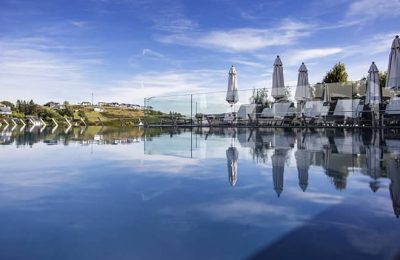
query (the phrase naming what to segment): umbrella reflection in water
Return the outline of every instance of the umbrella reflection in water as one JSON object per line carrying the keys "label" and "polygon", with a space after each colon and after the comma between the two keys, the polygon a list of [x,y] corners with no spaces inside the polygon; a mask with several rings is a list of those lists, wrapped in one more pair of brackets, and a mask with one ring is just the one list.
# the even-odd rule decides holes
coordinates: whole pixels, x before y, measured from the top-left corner
{"label": "umbrella reflection in water", "polygon": [[275,151],[273,155],[272,156],[272,165],[273,177],[274,189],[276,192],[278,197],[279,197],[283,190],[284,169],[286,158],[287,151],[282,149],[275,149]]}
{"label": "umbrella reflection in water", "polygon": [[226,152],[227,162],[228,173],[229,181],[232,187],[236,185],[237,179],[237,167],[238,153],[237,149],[234,144],[234,139],[236,138],[236,134],[234,133],[232,136],[232,140],[231,145],[227,150]]}
{"label": "umbrella reflection in water", "polygon": [[378,190],[379,186],[378,178],[382,177],[381,176],[381,163],[383,156],[383,151],[381,147],[381,144],[380,133],[374,132],[371,142],[367,145],[365,146],[367,163],[367,175],[371,177],[373,179],[370,183],[370,187],[373,192],[375,192]]}
{"label": "umbrella reflection in water", "polygon": [[298,171],[298,175],[299,185],[303,192],[306,191],[308,184],[308,173],[311,161],[311,157],[309,152],[304,150],[297,150],[295,153],[296,162]]}

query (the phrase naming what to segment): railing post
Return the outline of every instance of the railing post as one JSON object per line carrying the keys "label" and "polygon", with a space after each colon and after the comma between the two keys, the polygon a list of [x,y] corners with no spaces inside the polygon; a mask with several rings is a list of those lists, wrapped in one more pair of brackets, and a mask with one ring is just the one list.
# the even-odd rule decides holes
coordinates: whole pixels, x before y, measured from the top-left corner
{"label": "railing post", "polygon": [[191,127],[193,124],[193,94],[189,95],[191,96],[191,118],[190,123],[191,121]]}
{"label": "railing post", "polygon": [[143,113],[144,121],[147,121],[146,114],[146,98],[144,98],[144,102]]}

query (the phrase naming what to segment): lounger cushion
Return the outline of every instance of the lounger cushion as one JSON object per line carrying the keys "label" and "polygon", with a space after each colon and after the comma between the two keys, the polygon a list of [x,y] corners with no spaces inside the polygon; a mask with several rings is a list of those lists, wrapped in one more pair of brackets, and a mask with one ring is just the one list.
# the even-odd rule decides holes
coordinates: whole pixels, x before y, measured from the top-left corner
{"label": "lounger cushion", "polygon": [[389,102],[390,103],[386,106],[385,113],[385,114],[390,115],[400,115],[400,97],[392,97]]}
{"label": "lounger cushion", "polygon": [[253,120],[255,118],[256,104],[243,104],[245,105],[241,105],[237,113],[237,118],[241,120],[248,120],[248,115],[250,115]]}
{"label": "lounger cushion", "polygon": [[285,117],[293,117],[295,114],[295,109],[292,102],[277,102],[279,103],[274,103],[272,104],[272,108],[266,108],[262,111],[261,116],[263,118],[272,118],[281,119]]}
{"label": "lounger cushion", "polygon": [[225,122],[223,123],[232,123],[235,119],[236,118],[234,113],[225,113],[223,121]]}
{"label": "lounger cushion", "polygon": [[343,100],[338,100],[333,115],[336,116],[343,116],[346,118],[357,118],[359,115],[363,110],[363,105],[359,103],[362,100],[358,99],[341,99]]}
{"label": "lounger cushion", "polygon": [[306,117],[308,118],[312,118],[319,117],[324,103],[323,101],[307,101],[304,106],[302,110],[302,114]]}

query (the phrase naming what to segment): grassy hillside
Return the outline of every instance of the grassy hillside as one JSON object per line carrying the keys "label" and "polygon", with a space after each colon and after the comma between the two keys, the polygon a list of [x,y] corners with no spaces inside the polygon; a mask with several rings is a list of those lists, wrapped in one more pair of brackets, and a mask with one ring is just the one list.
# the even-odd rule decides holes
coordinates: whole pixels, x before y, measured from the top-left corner
{"label": "grassy hillside", "polygon": [[143,111],[127,109],[119,108],[113,108],[103,108],[103,112],[96,112],[91,108],[85,108],[77,110],[74,114],[74,119],[79,121],[80,115],[84,114],[84,118],[86,122],[90,125],[100,125],[102,124],[110,126],[118,126],[122,124],[127,126],[132,125],[137,125],[142,118],[143,120]]}

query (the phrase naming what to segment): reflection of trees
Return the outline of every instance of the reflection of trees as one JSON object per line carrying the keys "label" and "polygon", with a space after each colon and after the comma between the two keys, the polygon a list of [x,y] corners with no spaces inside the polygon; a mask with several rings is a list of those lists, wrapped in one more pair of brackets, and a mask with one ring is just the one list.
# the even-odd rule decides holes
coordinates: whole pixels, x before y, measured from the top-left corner
{"label": "reflection of trees", "polygon": [[85,128],[72,128],[68,131],[66,133],[65,130],[60,128],[53,132],[52,129],[48,128],[41,132],[38,126],[31,131],[26,127],[22,132],[18,129],[12,132],[7,143],[2,144],[14,144],[18,147],[25,146],[32,146],[36,143],[42,142],[49,144],[59,144],[68,145],[72,142],[87,144],[93,142],[96,136],[101,135],[101,143],[111,143],[115,140],[118,140],[122,142],[130,142],[131,138],[137,139],[141,138],[144,133],[143,129],[135,128],[130,128],[122,129],[92,126]]}
{"label": "reflection of trees", "polygon": [[328,170],[325,172],[328,177],[330,177],[332,182],[337,190],[343,190],[346,188],[347,182],[348,173],[336,172],[337,171]]}
{"label": "reflection of trees", "polygon": [[250,152],[254,161],[257,163],[266,163],[268,160],[268,152],[272,149],[290,149],[294,147],[295,140],[294,136],[296,136],[292,130],[274,129],[258,129],[254,131],[253,135],[254,143],[253,147],[251,147]]}

